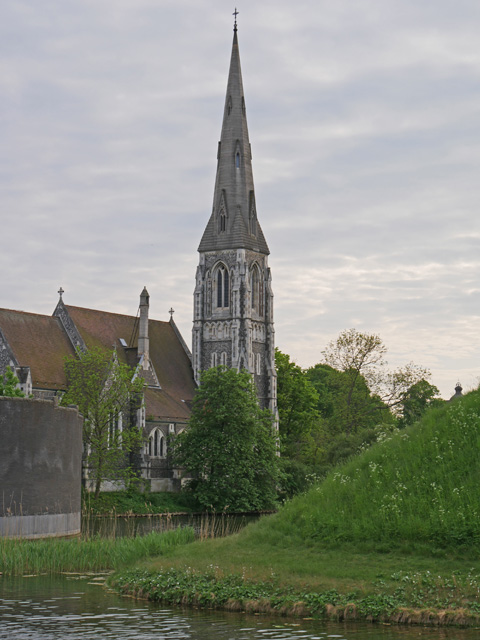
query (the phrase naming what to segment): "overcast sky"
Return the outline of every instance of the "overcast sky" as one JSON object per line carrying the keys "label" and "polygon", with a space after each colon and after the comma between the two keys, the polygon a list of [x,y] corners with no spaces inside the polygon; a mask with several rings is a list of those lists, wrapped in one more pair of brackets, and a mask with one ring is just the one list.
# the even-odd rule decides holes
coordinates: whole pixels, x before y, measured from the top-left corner
{"label": "overcast sky", "polygon": [[[239,40],[259,218],[271,251],[277,346],[305,368],[318,362],[327,343],[348,327],[380,335],[389,349],[388,360],[393,368],[411,361],[429,368],[444,398],[451,396],[458,378],[467,390],[480,381],[480,3],[476,0],[238,0]],[[191,341],[192,303],[198,244],[211,212],[217,153],[231,47],[234,4],[219,0],[2,0],[0,7],[0,307],[52,314],[62,285],[65,303],[135,315],[144,284],[151,293],[151,318],[168,321],[170,307],[188,345]]]}

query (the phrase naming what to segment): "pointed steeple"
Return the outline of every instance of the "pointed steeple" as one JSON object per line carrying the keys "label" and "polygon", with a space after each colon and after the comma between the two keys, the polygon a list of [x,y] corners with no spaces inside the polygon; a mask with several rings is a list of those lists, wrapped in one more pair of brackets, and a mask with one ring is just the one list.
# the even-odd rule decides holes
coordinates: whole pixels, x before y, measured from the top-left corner
{"label": "pointed steeple", "polygon": [[214,251],[222,249],[246,248],[265,254],[270,253],[262,231],[257,219],[253,178],[251,149],[248,132],[236,23],[234,33],[222,128],[217,157],[218,162],[212,213],[199,246],[199,251]]}

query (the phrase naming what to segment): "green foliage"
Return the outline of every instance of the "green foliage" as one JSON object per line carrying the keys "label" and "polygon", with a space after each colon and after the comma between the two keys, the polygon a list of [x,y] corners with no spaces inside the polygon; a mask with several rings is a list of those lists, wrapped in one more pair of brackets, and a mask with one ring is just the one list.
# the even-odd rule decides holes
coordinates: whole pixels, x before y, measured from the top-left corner
{"label": "green foliage", "polygon": [[427,381],[422,379],[410,387],[405,393],[400,406],[401,415],[399,421],[399,427],[403,428],[418,421],[430,406],[439,406],[444,402],[438,398],[439,392],[438,388],[431,384]]}
{"label": "green foliage", "polygon": [[88,540],[70,539],[25,540],[0,538],[0,572],[6,575],[20,575],[28,573],[53,573],[73,571],[97,571],[123,568],[145,558],[162,555],[169,551],[174,547],[192,542],[194,538],[193,530],[189,528],[179,528],[165,533],[151,533],[143,537],[112,539],[96,538]]}
{"label": "green foliage", "polygon": [[320,479],[323,470],[318,469],[318,474],[315,468],[298,460],[285,457],[281,457],[279,461],[280,465],[279,498],[282,500],[288,499],[307,490],[312,484]]}
{"label": "green foliage", "polygon": [[[78,352],[77,357],[68,357],[65,362],[65,366],[68,388],[62,400],[63,405],[76,404],[84,417],[84,429],[83,434],[86,463],[90,475],[95,481],[95,496],[98,497],[102,481],[106,479],[132,479],[133,473],[130,458],[142,443],[142,436],[135,424],[130,424],[143,388],[143,379],[139,377],[134,378],[134,371],[126,365],[119,362],[114,351],[105,351],[98,348],[93,348],[86,352]],[[118,428],[120,417],[122,421],[122,429]]]}
{"label": "green foliage", "polygon": [[196,392],[188,428],[176,437],[171,446],[175,463],[183,467],[193,476],[190,487],[196,500],[206,509],[232,511],[247,511],[271,508],[275,503],[278,468],[275,435],[272,428],[272,416],[267,410],[260,410],[251,376],[248,372],[216,367],[203,372],[200,386]]}
{"label": "green foliage", "polygon": [[84,510],[85,509],[92,514],[124,514],[128,513],[143,514],[190,512],[200,511],[200,508],[191,495],[187,493],[160,492],[156,493],[144,493],[132,491],[119,491],[117,492],[101,492],[96,500],[92,498],[90,493],[83,493]]}
{"label": "green foliage", "polygon": [[[186,605],[211,609],[224,609],[296,616],[321,618],[380,621],[401,620],[400,616],[410,610],[408,617],[404,621],[435,624],[472,625],[478,624],[479,607],[477,597],[480,590],[480,576],[471,570],[466,574],[458,571],[445,577],[428,571],[416,571],[412,575],[401,570],[376,581],[369,592],[365,593],[365,582],[361,581],[354,590],[340,590],[331,587],[310,589],[305,584],[290,586],[279,580],[274,574],[266,580],[253,580],[245,576],[245,570],[241,573],[226,572],[220,567],[211,565],[206,571],[198,572],[189,567],[183,568],[172,567],[159,572],[151,569],[134,568],[115,575],[108,584],[121,593],[171,605]],[[358,561],[358,556],[351,557],[348,553],[343,555],[343,564],[349,560]],[[304,548],[298,550],[300,557],[306,553]],[[412,608],[421,609],[413,615]]]}
{"label": "green foliage", "polygon": [[336,418],[342,431],[350,433],[373,424],[367,422],[373,418],[377,424],[386,420],[391,410],[397,411],[403,400],[408,389],[429,375],[428,371],[411,363],[394,371],[387,370],[384,357],[387,350],[378,335],[359,332],[353,328],[342,332],[337,339],[329,343],[323,353],[325,363],[344,373],[344,387],[341,397],[341,402],[336,405]]}
{"label": "green foliage", "polygon": [[318,395],[301,368],[290,360],[289,356],[276,349],[275,354],[275,360],[277,376],[277,400],[279,416],[279,426],[281,446],[281,454],[290,457],[300,457],[307,437],[317,427],[319,419],[317,408],[318,402]]}
{"label": "green foliage", "polygon": [[25,394],[17,387],[19,381],[10,367],[7,367],[5,374],[3,375],[0,374],[0,396],[17,397],[24,397]]}
{"label": "green foliage", "polygon": [[420,422],[402,431],[384,432],[377,438],[381,441],[343,466],[333,470],[323,482],[305,494],[286,504],[274,526],[285,531],[294,530],[303,540],[318,541],[383,541],[388,545],[400,541],[423,542],[439,546],[476,545],[480,542],[480,485],[477,478],[480,465],[480,391],[475,391],[451,404],[428,410]]}

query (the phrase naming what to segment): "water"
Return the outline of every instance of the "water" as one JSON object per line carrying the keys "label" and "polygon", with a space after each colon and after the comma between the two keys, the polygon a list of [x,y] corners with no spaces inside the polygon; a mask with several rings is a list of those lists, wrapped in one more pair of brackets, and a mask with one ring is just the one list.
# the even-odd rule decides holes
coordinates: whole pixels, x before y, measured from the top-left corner
{"label": "water", "polygon": [[480,629],[465,630],[375,625],[329,624],[320,622],[193,610],[174,609],[121,597],[105,589],[103,575],[66,574],[61,576],[24,577],[20,578],[0,577],[0,639],[31,640],[71,639],[80,640],[101,639],[130,640],[175,640],[180,639],[203,640],[334,640],[479,640]]}

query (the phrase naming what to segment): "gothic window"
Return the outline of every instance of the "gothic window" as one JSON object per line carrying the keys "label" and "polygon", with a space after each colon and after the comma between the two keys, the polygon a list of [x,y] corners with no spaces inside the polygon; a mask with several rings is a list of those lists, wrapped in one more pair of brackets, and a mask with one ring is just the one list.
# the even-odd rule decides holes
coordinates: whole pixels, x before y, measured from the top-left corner
{"label": "gothic window", "polygon": [[221,355],[221,365],[223,366],[227,366],[227,354],[226,352],[222,352]]}
{"label": "gothic window", "polygon": [[259,375],[261,372],[261,357],[260,353],[257,353],[256,356],[256,373]]}
{"label": "gothic window", "polygon": [[256,222],[256,218],[254,214],[254,212],[252,212],[250,219],[250,231],[252,235],[256,236],[257,231]]}
{"label": "gothic window", "polygon": [[251,292],[252,310],[256,311],[259,315],[263,315],[263,285],[261,281],[260,274],[259,270],[257,265],[254,265],[251,272]]}
{"label": "gothic window", "polygon": [[238,151],[236,154],[236,161],[235,159],[236,168],[239,169],[240,167],[240,154]]}
{"label": "gothic window", "polygon": [[149,439],[149,443],[148,452],[150,457],[161,458],[165,457],[166,451],[165,439],[163,436],[163,434],[159,428],[155,428],[150,434]]}
{"label": "gothic window", "polygon": [[219,219],[219,232],[225,232],[226,230],[226,214],[224,209],[223,208],[220,212]]}
{"label": "gothic window", "polygon": [[211,367],[216,367],[218,363],[217,362],[217,352],[212,352],[211,357]]}
{"label": "gothic window", "polygon": [[229,307],[229,274],[227,270],[224,265],[220,265],[217,271],[216,277],[217,299],[217,308],[224,308]]}

